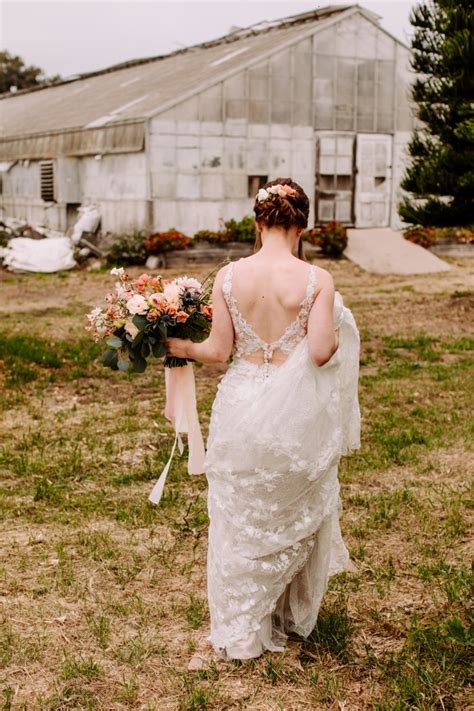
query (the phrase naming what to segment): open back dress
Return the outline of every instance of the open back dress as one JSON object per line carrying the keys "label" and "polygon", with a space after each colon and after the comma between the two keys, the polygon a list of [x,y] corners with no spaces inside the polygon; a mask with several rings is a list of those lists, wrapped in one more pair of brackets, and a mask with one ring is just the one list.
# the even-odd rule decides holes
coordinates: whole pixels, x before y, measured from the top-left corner
{"label": "open back dress", "polygon": [[[329,576],[350,568],[349,555],[341,535],[339,520],[342,510],[338,472],[339,457],[359,447],[360,419],[358,399],[359,335],[352,313],[343,304],[341,295],[336,291],[334,310],[334,327],[339,329],[339,348],[327,363],[319,368],[310,359],[307,335],[308,317],[315,298],[317,267],[310,265],[306,294],[297,316],[276,342],[268,343],[260,338],[240,312],[232,292],[233,266],[230,262],[224,278],[223,292],[232,320],[235,334],[232,363],[219,383],[212,409],[204,468],[208,482],[209,533],[207,567],[211,627],[208,639],[219,656],[225,659],[257,657],[265,650],[283,651],[289,631],[307,637],[314,628]],[[276,349],[285,354],[287,359],[280,365],[271,362]],[[263,363],[252,362],[244,356],[258,352],[263,353]]]}

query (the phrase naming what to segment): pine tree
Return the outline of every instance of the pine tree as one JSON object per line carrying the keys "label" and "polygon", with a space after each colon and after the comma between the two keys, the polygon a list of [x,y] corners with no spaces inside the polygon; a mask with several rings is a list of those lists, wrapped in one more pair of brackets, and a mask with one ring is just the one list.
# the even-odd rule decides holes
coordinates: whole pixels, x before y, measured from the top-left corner
{"label": "pine tree", "polygon": [[27,88],[38,85],[41,81],[42,77],[42,73],[41,69],[35,66],[26,66],[21,57],[12,55],[7,51],[0,51],[0,93],[11,91],[9,87],[13,86],[19,89]]}
{"label": "pine tree", "polygon": [[401,188],[412,194],[399,204],[398,213],[405,222],[428,226],[465,226],[474,224],[474,0],[430,0],[415,7],[410,14],[410,22],[415,28],[412,43],[413,54],[410,64],[418,75],[413,85],[412,97],[418,106],[417,117],[425,124],[415,130],[408,145],[411,161],[401,182]]}

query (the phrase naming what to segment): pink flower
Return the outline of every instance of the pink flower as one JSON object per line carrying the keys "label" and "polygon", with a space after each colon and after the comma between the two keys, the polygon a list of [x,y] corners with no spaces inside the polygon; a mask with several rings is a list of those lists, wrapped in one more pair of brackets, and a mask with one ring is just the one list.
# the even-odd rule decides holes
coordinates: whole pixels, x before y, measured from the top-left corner
{"label": "pink flower", "polygon": [[167,283],[164,287],[164,294],[166,298],[171,301],[174,301],[178,299],[180,295],[182,290],[181,286],[175,283],[171,282],[172,283]]}
{"label": "pink flower", "polygon": [[145,298],[139,294],[136,294],[130,298],[127,303],[127,308],[129,312],[134,315],[137,314],[143,315],[147,312],[148,308],[147,302]]}
{"label": "pink flower", "polygon": [[148,274],[144,273],[134,280],[134,283],[137,287],[145,285],[149,282],[150,282],[151,278]]}

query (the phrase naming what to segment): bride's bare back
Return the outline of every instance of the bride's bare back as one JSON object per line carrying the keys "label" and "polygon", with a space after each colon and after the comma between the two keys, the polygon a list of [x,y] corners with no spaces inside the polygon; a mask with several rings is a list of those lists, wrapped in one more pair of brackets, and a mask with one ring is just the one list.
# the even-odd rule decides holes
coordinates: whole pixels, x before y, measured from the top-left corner
{"label": "bride's bare back", "polygon": [[280,364],[286,359],[291,348],[306,331],[307,317],[318,289],[316,273],[320,269],[290,255],[283,259],[269,261],[257,254],[240,260],[229,267],[233,271],[224,278],[224,292],[233,320],[239,322],[239,331],[244,330],[244,337],[250,338],[250,347],[242,348],[241,357],[259,364],[270,361],[274,364]]}

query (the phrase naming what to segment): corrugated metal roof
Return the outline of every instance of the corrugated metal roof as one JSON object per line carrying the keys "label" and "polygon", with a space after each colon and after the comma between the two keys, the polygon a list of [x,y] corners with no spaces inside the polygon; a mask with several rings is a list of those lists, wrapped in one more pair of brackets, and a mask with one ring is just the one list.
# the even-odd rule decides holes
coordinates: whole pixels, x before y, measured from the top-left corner
{"label": "corrugated metal roof", "polygon": [[60,156],[68,156],[91,155],[104,153],[108,154],[117,152],[136,152],[144,149],[145,131],[145,122],[142,120],[134,123],[114,124],[98,128],[83,129],[81,128],[67,131],[45,132],[43,134],[10,138],[0,141],[0,156],[1,160],[33,159],[50,158]]}
{"label": "corrugated metal roof", "polygon": [[322,25],[332,21],[334,14],[340,14],[355,6],[330,6],[311,13],[305,13],[306,18],[298,21],[289,18],[255,29],[239,30],[215,41],[196,46],[151,60],[139,60],[126,66],[113,68],[38,90],[26,91],[0,97],[0,129],[3,137],[14,137],[63,130],[79,129],[139,119],[158,112],[160,108],[200,87],[214,82],[224,75],[265,55],[301,34],[302,30],[309,29],[308,23]]}

